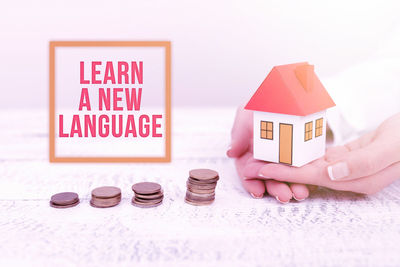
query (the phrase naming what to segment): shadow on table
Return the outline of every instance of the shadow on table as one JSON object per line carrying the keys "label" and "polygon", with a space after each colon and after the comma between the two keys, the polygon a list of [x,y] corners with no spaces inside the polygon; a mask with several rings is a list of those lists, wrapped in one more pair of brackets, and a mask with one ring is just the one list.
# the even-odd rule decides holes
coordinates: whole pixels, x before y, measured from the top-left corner
{"label": "shadow on table", "polygon": [[310,192],[309,199],[321,199],[341,201],[360,201],[368,199],[368,196],[364,194],[357,193],[345,191],[337,191],[322,187],[318,187],[318,188]]}

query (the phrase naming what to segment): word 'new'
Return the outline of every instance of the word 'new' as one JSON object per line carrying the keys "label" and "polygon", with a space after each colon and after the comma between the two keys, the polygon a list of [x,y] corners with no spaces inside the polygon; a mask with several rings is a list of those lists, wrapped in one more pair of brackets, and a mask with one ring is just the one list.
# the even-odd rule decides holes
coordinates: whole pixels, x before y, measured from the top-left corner
{"label": "word 'new'", "polygon": [[80,60],[80,84],[106,84],[110,83],[113,84],[143,84],[143,61],[138,61],[140,62],[133,61],[129,63],[124,61],[119,61],[115,64],[111,61],[107,61],[104,68],[101,61],[92,61],[90,67],[90,73],[89,77],[92,79],[85,77],[85,62]]}
{"label": "word 'new'", "polygon": [[[125,93],[123,88],[112,88],[112,95],[111,93],[111,89],[107,87],[106,92],[103,88],[99,88],[98,101],[99,105],[98,107],[100,111],[105,110],[110,111],[108,110],[120,111],[124,110],[121,102],[125,102],[126,110],[130,111],[135,110],[140,110],[141,102],[142,88],[138,88],[138,92],[135,88],[125,88]],[[89,112],[91,109],[91,103],[88,88],[82,88],[79,106],[79,112],[85,107]],[[124,91],[125,95],[125,101],[123,101],[123,97],[121,95]]]}

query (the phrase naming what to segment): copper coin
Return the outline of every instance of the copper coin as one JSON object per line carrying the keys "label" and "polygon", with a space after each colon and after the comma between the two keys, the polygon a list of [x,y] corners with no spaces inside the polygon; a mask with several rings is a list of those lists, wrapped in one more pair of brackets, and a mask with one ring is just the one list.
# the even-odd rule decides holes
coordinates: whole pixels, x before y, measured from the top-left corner
{"label": "copper coin", "polygon": [[112,198],[102,198],[92,197],[91,201],[95,206],[104,207],[111,207],[116,205],[117,204],[121,201],[121,197],[119,194],[119,196]]}
{"label": "copper coin", "polygon": [[59,193],[52,196],[50,202],[54,204],[55,205],[68,205],[73,204],[79,200],[78,194],[73,192],[61,192],[63,193]]}
{"label": "copper coin", "polygon": [[134,196],[134,200],[139,203],[155,204],[163,200],[163,197],[161,197],[157,199],[147,200],[149,199],[142,199],[135,197]]}
{"label": "copper coin", "polygon": [[153,202],[149,203],[138,201],[137,199],[133,198],[132,200],[132,204],[135,206],[145,208],[155,207],[161,205],[162,203],[162,198],[161,200],[157,202]]}
{"label": "copper coin", "polygon": [[191,177],[190,178],[189,176],[188,181],[193,184],[200,185],[215,184],[216,186],[218,179],[202,180],[198,180]]}
{"label": "copper coin", "polygon": [[215,186],[217,185],[217,181],[215,180],[208,180],[210,181],[204,180],[202,181],[193,179],[189,177],[187,181],[188,182],[191,184],[196,185],[204,186],[211,185]]}
{"label": "copper coin", "polygon": [[198,203],[199,201],[199,203],[204,202],[214,201],[215,199],[215,197],[207,198],[199,198],[189,197],[187,196],[184,198],[190,201]]}
{"label": "copper coin", "polygon": [[186,193],[186,198],[195,201],[209,201],[215,199],[215,194],[198,194],[192,193],[188,191]]}
{"label": "copper coin", "polygon": [[106,208],[113,207],[119,204],[119,202],[117,203],[115,203],[111,205],[112,204],[104,205],[100,205],[96,204],[91,201],[90,200],[90,204],[92,207],[99,208]]}
{"label": "copper coin", "polygon": [[190,183],[196,185],[212,185],[217,186],[217,181],[219,181],[214,179],[210,180],[196,180],[190,177],[188,179],[189,184]]}
{"label": "copper coin", "polygon": [[79,199],[74,203],[73,203],[65,205],[60,205],[56,204],[51,201],[50,202],[50,206],[54,208],[68,208],[73,207],[79,204],[80,203]]}
{"label": "copper coin", "polygon": [[199,202],[193,201],[189,199],[185,198],[185,202],[192,205],[199,206],[203,206],[212,204],[214,201],[215,200],[207,201],[203,201]]}
{"label": "copper coin", "polygon": [[121,200],[121,198],[114,198],[104,199],[92,198],[90,202],[91,206],[98,208],[106,208],[115,206],[119,204]]}
{"label": "copper coin", "polygon": [[208,194],[215,193],[215,189],[199,189],[191,187],[188,187],[187,190],[194,193],[203,194]]}
{"label": "copper coin", "polygon": [[161,198],[163,197],[163,193],[161,191],[160,193],[147,195],[137,194],[135,194],[135,197],[138,198],[146,200],[151,200]]}
{"label": "copper coin", "polygon": [[118,205],[121,201],[121,199],[112,199],[114,198],[107,199],[103,199],[101,200],[97,199],[97,200],[92,198],[90,201],[90,204],[94,207],[98,207],[103,208],[112,207]]}
{"label": "copper coin", "polygon": [[137,183],[132,186],[132,189],[135,193],[144,195],[153,194],[157,193],[161,191],[161,187],[160,184],[152,182],[139,182],[141,183]]}
{"label": "copper coin", "polygon": [[197,193],[189,191],[187,191],[188,194],[192,196],[199,197],[210,197],[215,196],[215,193],[211,193],[205,194],[201,193]]}
{"label": "copper coin", "polygon": [[187,191],[188,191],[199,194],[208,194],[215,193],[215,189],[202,189],[191,187],[187,187]]}
{"label": "copper coin", "polygon": [[203,190],[210,189],[215,189],[216,187],[216,183],[208,184],[198,185],[200,184],[194,184],[189,181],[187,181],[187,187],[200,189],[205,189]]}
{"label": "copper coin", "polygon": [[194,169],[189,172],[189,176],[195,179],[200,180],[208,180],[217,178],[219,176],[217,172],[213,170],[207,169]]}
{"label": "copper coin", "polygon": [[116,197],[121,195],[121,191],[120,188],[112,186],[102,186],[104,187],[99,187],[92,190],[92,197],[101,198],[111,198]]}

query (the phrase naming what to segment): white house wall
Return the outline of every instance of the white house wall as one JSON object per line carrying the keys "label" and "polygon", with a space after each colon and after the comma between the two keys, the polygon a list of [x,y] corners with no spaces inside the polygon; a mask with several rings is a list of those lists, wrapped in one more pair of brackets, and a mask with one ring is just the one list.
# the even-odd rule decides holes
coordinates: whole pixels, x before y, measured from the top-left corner
{"label": "white house wall", "polygon": [[[296,129],[296,142],[298,145],[296,150],[293,150],[293,157],[296,159],[293,163],[294,166],[302,166],[324,155],[325,154],[326,132],[326,111],[322,111],[302,117],[300,117],[300,123]],[[313,125],[312,139],[304,142],[305,128],[305,123],[309,122],[312,121]],[[322,135],[318,137],[315,137],[316,120],[323,117],[323,124]]]}
{"label": "white house wall", "polygon": [[[293,125],[293,135],[295,131],[295,125],[300,122],[300,116],[295,116],[283,114],[273,113],[254,111],[254,149],[254,158],[256,159],[273,162],[279,162],[279,123],[285,123]],[[260,138],[260,120],[273,122],[273,140],[263,139]],[[294,149],[296,144],[293,141],[293,147]]]}
{"label": "white house wall", "polygon": [[[256,159],[273,162],[279,162],[279,123],[293,124],[292,155],[292,166],[301,166],[315,159],[324,155],[325,151],[325,143],[326,121],[325,111],[320,112],[305,116],[300,116],[254,111],[254,158]],[[273,140],[263,139],[260,138],[260,121],[269,121],[273,122]],[[313,135],[312,139],[308,141],[304,142],[305,123],[313,120]],[[322,136],[315,138],[315,120],[323,117],[323,127]]]}

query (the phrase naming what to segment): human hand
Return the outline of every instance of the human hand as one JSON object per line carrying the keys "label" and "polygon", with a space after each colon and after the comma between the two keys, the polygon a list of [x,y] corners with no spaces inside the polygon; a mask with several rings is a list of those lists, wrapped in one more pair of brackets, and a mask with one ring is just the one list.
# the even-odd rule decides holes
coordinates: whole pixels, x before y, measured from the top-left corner
{"label": "human hand", "polygon": [[400,113],[389,118],[385,121],[375,130],[343,146],[332,147],[328,149],[325,156],[299,168],[277,164],[267,164],[260,162],[250,168],[246,168],[242,174],[246,177],[256,177],[261,178],[267,181],[271,179],[287,182],[292,182],[317,185],[327,187],[336,190],[349,191],[366,194],[373,194],[379,191],[400,177]]}
{"label": "human hand", "polygon": [[[309,196],[309,190],[306,185],[300,184],[295,181],[291,183],[280,182],[273,179],[253,179],[258,177],[258,171],[260,167],[270,164],[263,161],[258,161],[253,158],[253,111],[244,110],[241,106],[237,111],[235,120],[231,134],[231,145],[227,152],[228,156],[235,159],[235,163],[238,174],[245,189],[255,198],[262,198],[266,191],[282,203],[288,203],[292,197],[299,201],[303,200]],[[245,170],[254,170],[250,173],[245,173]]]}

